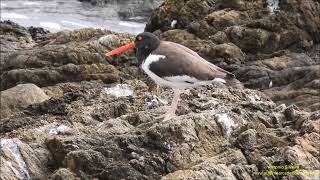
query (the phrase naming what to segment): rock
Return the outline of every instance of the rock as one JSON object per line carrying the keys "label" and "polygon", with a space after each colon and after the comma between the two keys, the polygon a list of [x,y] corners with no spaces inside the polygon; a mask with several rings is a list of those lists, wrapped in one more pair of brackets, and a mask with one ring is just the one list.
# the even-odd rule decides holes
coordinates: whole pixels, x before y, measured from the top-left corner
{"label": "rock", "polygon": [[[296,138],[297,143],[301,148],[302,149],[306,151],[316,157],[319,156],[319,152],[318,149],[320,148],[319,144],[316,144],[314,140],[317,140],[315,139],[319,138],[319,133],[315,132],[309,134],[307,134],[302,137],[300,137]],[[317,125],[319,125],[319,122],[317,122]]]}
{"label": "rock", "polygon": [[[9,129],[7,123],[0,124],[1,136],[12,136],[24,139],[33,144],[33,151],[40,152],[47,160],[45,168],[50,169],[43,172],[43,176],[59,179],[65,177],[99,179],[162,179],[202,177],[207,178],[217,176],[222,178],[255,179],[252,173],[263,171],[269,164],[284,163],[288,160],[293,163],[301,163],[308,167],[306,158],[313,159],[309,170],[313,171],[317,162],[316,158],[319,154],[316,143],[312,143],[318,136],[310,123],[317,122],[317,113],[311,113],[288,107],[279,108],[264,95],[258,91],[245,89],[229,89],[215,85],[211,85],[188,90],[183,93],[181,102],[178,108],[178,116],[171,121],[163,122],[155,118],[166,111],[165,107],[161,104],[152,108],[145,105],[151,95],[146,84],[139,80],[126,80],[121,84],[126,84],[132,88],[133,95],[117,97],[105,92],[105,88],[118,87],[106,85],[101,81],[61,83],[44,89],[54,95],[51,99],[28,107],[23,113],[15,113],[9,118],[4,118],[1,122],[12,122]],[[50,134],[50,130],[63,125],[72,129],[72,133],[64,133]],[[171,92],[164,91],[157,96],[162,97],[171,97]],[[279,114],[277,122],[273,120],[275,112]],[[233,124],[226,121],[225,117],[232,120]],[[50,154],[43,153],[43,146]],[[298,156],[299,160],[295,161],[292,157]],[[293,150],[289,148],[295,146],[299,149]],[[300,126],[296,126],[297,121],[301,121]],[[126,104],[124,110],[121,104]],[[288,125],[287,121],[294,122]],[[19,122],[19,126],[13,126]]]}
{"label": "rock", "polygon": [[[5,51],[1,54],[5,58],[1,58],[1,91],[21,83],[32,83],[41,87],[53,85],[60,82],[67,82],[89,80],[101,80],[107,83],[112,83],[116,82],[120,79],[119,72],[112,64],[117,65],[117,61],[108,57],[109,64],[103,54],[106,51],[119,46],[132,40],[133,36],[128,34],[115,34],[109,31],[96,29],[84,29],[76,31],[66,31],[43,35],[44,37],[32,42],[28,48],[21,45],[24,43],[25,42],[18,38],[19,34],[10,34],[14,37],[9,44],[11,51]],[[24,36],[31,38],[35,32],[34,27],[30,34],[25,28],[16,25],[12,28],[6,28],[8,23],[0,22],[4,25],[0,27],[6,32],[15,31],[23,32]],[[13,43],[21,46],[18,51],[12,51],[11,47]],[[124,53],[121,58],[129,58],[128,54]],[[9,36],[1,36],[0,38],[5,40]]]}
{"label": "rock", "polygon": [[86,80],[101,80],[107,83],[111,83],[115,82],[119,80],[119,72],[114,66],[100,63],[96,63],[98,64],[93,64],[89,65],[85,64],[80,65],[70,64],[63,65],[59,67],[53,67],[50,69],[16,69],[10,70],[2,74],[3,81],[2,82],[1,87],[6,88],[11,87],[19,83],[32,83],[36,84],[40,86],[48,86],[53,85],[60,82],[77,81]]}
{"label": "rock", "polygon": [[166,31],[171,29],[171,25],[172,21],[176,20],[175,28],[180,29],[184,28],[196,19],[200,19],[210,12],[214,9],[215,3],[210,0],[201,1],[199,0],[190,0],[184,1],[166,0],[160,7],[153,11],[149,20],[146,26],[145,31],[151,32],[155,31],[159,29],[162,31]]}
{"label": "rock", "polygon": [[4,63],[3,60],[7,59],[14,52],[23,49],[31,48],[35,46],[37,41],[40,40],[45,40],[45,35],[49,32],[41,28],[34,27],[26,28],[19,25],[11,21],[0,21],[0,26],[1,50],[1,54],[0,56],[1,58],[0,62],[1,68]]}
{"label": "rock", "polygon": [[238,139],[237,140],[237,144],[241,149],[246,150],[253,150],[257,142],[256,136],[257,132],[253,129],[250,129],[246,131],[239,135]]}
{"label": "rock", "polygon": [[314,14],[311,12],[320,10],[319,9],[319,2],[313,1],[308,1],[304,2],[304,3],[300,1],[298,2],[285,1],[280,3],[280,8],[282,9],[283,7],[283,11],[289,11],[293,13],[300,12],[302,15],[297,20],[298,27],[301,28],[306,31],[311,35],[315,42],[319,42],[320,40],[319,30],[320,26],[319,21],[319,14]]}
{"label": "rock", "polygon": [[228,37],[226,33],[222,31],[219,31],[217,32],[213,35],[209,36],[210,39],[214,42],[218,44],[221,44],[225,42],[229,42],[229,41]]}
{"label": "rock", "polygon": [[[220,31],[224,32],[226,28],[235,26],[239,26],[246,23],[246,22],[250,20],[249,15],[245,12],[237,11],[228,9],[226,9],[215,11],[209,14],[203,19],[199,21],[195,21],[190,24],[187,28],[189,31],[194,33],[199,37],[202,39],[205,39],[215,34]],[[197,26],[193,26],[198,23],[199,25]],[[228,36],[231,37],[231,35]]]}
{"label": "rock", "polygon": [[[226,151],[223,153],[208,159],[201,163],[190,168],[190,170],[178,170],[173,173],[171,173],[162,178],[163,179],[210,179],[210,177],[224,178],[229,179],[234,179],[236,178],[232,171],[237,171],[231,169],[236,169],[236,167],[240,167],[241,165],[239,166],[234,164],[240,164],[245,162],[246,161],[244,156],[243,155],[240,151],[236,151],[230,150],[232,151]],[[244,174],[247,172],[243,172],[239,174]],[[248,176],[247,174],[243,176]]]}
{"label": "rock", "polygon": [[97,151],[91,150],[81,150],[77,151],[73,151],[67,154],[65,158],[65,163],[66,167],[77,174],[79,174],[82,172],[90,172],[94,174],[102,171],[106,166],[107,161],[106,160],[102,153]]}
{"label": "rock", "polygon": [[315,158],[310,154],[309,153],[304,151],[301,147],[297,146],[292,146],[294,147],[289,147],[285,149],[284,148],[283,157],[284,161],[286,161],[291,164],[293,164],[300,165],[298,166],[302,169],[314,169],[318,166],[320,165],[320,164],[317,158]]}
{"label": "rock", "polygon": [[50,178],[50,179],[55,180],[59,180],[72,179],[76,179],[75,175],[69,170],[65,168],[61,168],[59,169],[53,173],[53,174]]}
{"label": "rock", "polygon": [[[319,110],[319,91],[316,90],[320,88],[318,81],[320,78],[319,70],[320,66],[315,61],[304,54],[300,54],[290,53],[290,54],[263,60],[264,61],[256,61],[251,67],[249,66],[245,68],[246,70],[245,74],[250,75],[261,77],[254,80],[248,81],[248,87],[253,87],[260,86],[261,89],[265,89],[264,92],[275,101],[279,103],[279,104],[284,103],[288,105],[295,104],[308,110],[313,111]],[[253,66],[257,67],[257,64],[265,69],[264,71],[268,72],[268,78],[264,78],[261,72],[254,72]],[[272,82],[272,88],[267,86]],[[284,84],[287,86],[282,86]],[[238,71],[245,72],[240,70]]]}
{"label": "rock", "polygon": [[40,103],[49,99],[50,97],[46,95],[42,89],[33,84],[21,84],[14,87],[1,92],[1,117],[6,117],[12,114],[12,113],[21,111],[28,107],[28,106],[36,103]]}
{"label": "rock", "polygon": [[232,0],[228,1],[225,1],[221,2],[221,6],[224,8],[230,8],[234,9],[245,10],[246,1],[242,0]]}
{"label": "rock", "polygon": [[[227,168],[227,166],[223,164],[219,164],[215,165],[211,164],[200,164],[201,167],[197,167],[201,170],[191,170],[177,171],[162,178],[162,180],[177,179],[210,179],[210,177],[212,177],[224,179],[236,179],[231,170]],[[205,170],[202,169],[205,168]]]}
{"label": "rock", "polygon": [[20,50],[20,49],[29,48],[33,47],[35,44],[31,36],[28,32],[27,29],[17,24],[10,21],[0,21],[0,36],[1,40],[0,42],[1,46],[0,63],[1,67],[5,64],[4,61],[7,58],[14,52]]}
{"label": "rock", "polygon": [[240,64],[244,63],[245,57],[245,55],[240,48],[239,48],[235,45],[231,43],[223,43],[225,44],[220,44],[215,46],[209,51],[210,53],[211,54],[206,56],[209,57],[221,58],[225,59],[227,62],[225,63],[232,64]]}
{"label": "rock", "polygon": [[14,177],[21,179],[41,179],[45,178],[45,170],[37,156],[37,153],[28,145],[22,142],[19,139],[15,138],[13,139],[1,139],[1,175],[1,179],[10,179]]}
{"label": "rock", "polygon": [[[255,29],[238,26],[233,26],[230,30],[230,41],[234,43],[246,52],[255,52],[260,51],[266,47],[271,36],[276,36],[274,35],[273,35],[269,32],[263,29]],[[273,43],[275,42],[271,42],[269,43]]]}

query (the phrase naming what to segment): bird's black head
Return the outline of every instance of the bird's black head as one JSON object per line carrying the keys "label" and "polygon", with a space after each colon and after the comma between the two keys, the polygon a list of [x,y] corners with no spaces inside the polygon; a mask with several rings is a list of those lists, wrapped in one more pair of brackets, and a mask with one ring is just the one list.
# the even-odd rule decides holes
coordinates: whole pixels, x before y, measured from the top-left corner
{"label": "bird's black head", "polygon": [[107,57],[115,55],[128,50],[136,48],[136,55],[140,65],[150,54],[153,51],[160,45],[160,40],[158,37],[151,33],[147,32],[143,32],[143,33],[137,35],[135,41],[117,48],[105,54]]}
{"label": "bird's black head", "polygon": [[142,63],[148,56],[148,55],[158,47],[160,43],[160,39],[158,37],[151,33],[147,32],[143,32],[143,33],[138,34],[134,42],[136,49],[136,55],[139,61],[139,63]]}

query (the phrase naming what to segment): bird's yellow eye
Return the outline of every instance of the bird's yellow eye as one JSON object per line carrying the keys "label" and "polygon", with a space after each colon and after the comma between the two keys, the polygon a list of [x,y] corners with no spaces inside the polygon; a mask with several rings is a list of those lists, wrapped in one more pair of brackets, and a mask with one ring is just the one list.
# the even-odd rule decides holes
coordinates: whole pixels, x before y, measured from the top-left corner
{"label": "bird's yellow eye", "polygon": [[142,40],[142,36],[139,36],[138,35],[137,40],[141,41],[139,40]]}

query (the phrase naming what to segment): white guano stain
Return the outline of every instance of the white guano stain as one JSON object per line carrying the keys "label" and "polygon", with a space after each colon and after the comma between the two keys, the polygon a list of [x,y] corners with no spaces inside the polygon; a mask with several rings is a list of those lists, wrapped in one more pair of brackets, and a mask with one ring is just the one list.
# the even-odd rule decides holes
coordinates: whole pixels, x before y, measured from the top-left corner
{"label": "white guano stain", "polygon": [[108,88],[105,88],[104,90],[106,94],[114,96],[118,98],[118,97],[122,97],[131,96],[133,95],[133,91],[131,87],[127,84],[117,84],[116,86]]}
{"label": "white guano stain", "polygon": [[69,127],[65,125],[61,125],[55,128],[53,128],[49,130],[49,134],[51,134],[55,135],[60,134],[64,135],[67,134],[71,134],[72,132],[72,128]]}
{"label": "white guano stain", "polygon": [[218,117],[218,123],[219,123],[224,126],[224,131],[225,131],[224,133],[227,139],[231,134],[232,130],[238,126],[228,115],[224,113],[225,114],[219,114],[215,115]]}
{"label": "white guano stain", "polygon": [[270,14],[274,14],[276,11],[280,11],[279,8],[279,0],[267,0],[268,7],[267,5],[269,12],[270,10]]}
{"label": "white guano stain", "polygon": [[177,20],[173,20],[171,23],[171,27],[174,28],[175,28],[178,21]]}
{"label": "white guano stain", "polygon": [[273,87],[273,83],[274,82],[270,81],[269,86],[269,88],[272,88]]}

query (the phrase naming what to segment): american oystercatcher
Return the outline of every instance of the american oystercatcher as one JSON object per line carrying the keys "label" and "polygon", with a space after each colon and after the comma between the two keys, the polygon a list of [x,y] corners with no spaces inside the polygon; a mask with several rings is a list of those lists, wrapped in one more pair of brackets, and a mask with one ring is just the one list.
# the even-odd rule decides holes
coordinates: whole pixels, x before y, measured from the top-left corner
{"label": "american oystercatcher", "polygon": [[201,57],[195,52],[184,46],[173,42],[165,41],[161,41],[158,37],[151,33],[147,32],[136,35],[135,41],[106,53],[105,56],[111,56],[125,51],[131,49],[136,48],[136,56],[141,67],[148,76],[157,84],[161,86],[171,87],[175,93],[170,108],[165,115],[164,121],[171,119],[174,116],[181,93],[187,88],[203,85],[210,84],[215,81],[219,81],[229,86],[239,86],[240,82],[236,80],[233,74],[210,63]]}

